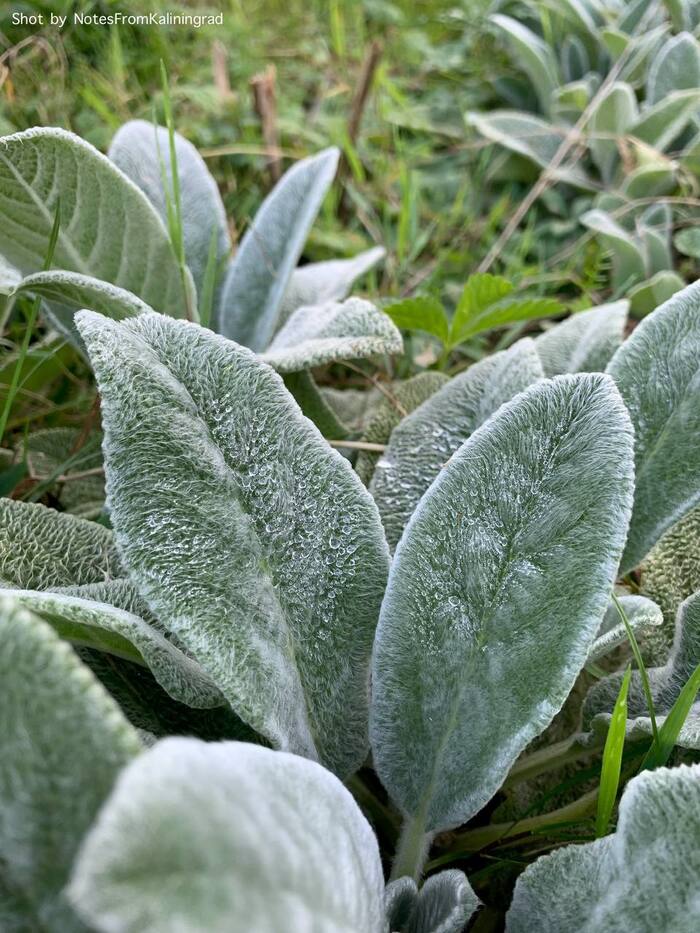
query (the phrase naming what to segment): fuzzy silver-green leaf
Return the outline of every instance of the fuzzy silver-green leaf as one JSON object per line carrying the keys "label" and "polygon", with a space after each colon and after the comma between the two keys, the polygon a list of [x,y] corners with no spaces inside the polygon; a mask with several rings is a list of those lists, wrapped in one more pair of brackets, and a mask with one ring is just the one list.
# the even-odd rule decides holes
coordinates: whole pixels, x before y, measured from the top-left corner
{"label": "fuzzy silver-green leaf", "polygon": [[216,328],[223,335],[261,352],[267,348],[277,328],[283,300],[311,227],[334,177],[339,157],[338,149],[330,148],[301,161],[288,170],[262,204],[244,237],[227,273],[222,290]]}
{"label": "fuzzy silver-green leaf", "polygon": [[503,404],[543,376],[543,370],[533,341],[525,338],[508,350],[486,357],[452,379],[399,423],[392,433],[387,448],[377,462],[370,489],[377,503],[390,547],[396,547],[405,526],[422,496],[461,444]]}
{"label": "fuzzy silver-green leaf", "polygon": [[665,532],[700,501],[700,281],[678,293],[641,322],[611,360],[607,371],[615,380],[631,416],[635,432],[635,500],[628,538],[621,566],[623,574],[637,566]]}
{"label": "fuzzy silver-green leaf", "polygon": [[76,851],[120,771],[141,749],[139,739],[116,705],[66,643],[62,642],[46,624],[10,599],[0,598],[0,827],[0,912],[4,929],[41,930],[74,933],[86,930],[67,902],[63,892]]}
{"label": "fuzzy silver-green leaf", "polygon": [[57,203],[60,198],[60,227],[54,255],[54,265],[61,269],[102,280],[134,294],[156,310],[181,318],[186,312],[186,299],[177,262],[165,228],[158,214],[140,190],[104,156],[77,136],[57,128],[35,128],[0,139],[0,252],[25,275],[39,272],[44,267]]}
{"label": "fuzzy silver-green leaf", "polygon": [[298,308],[276,335],[262,359],[279,372],[294,372],[341,360],[350,360],[403,352],[403,343],[400,332],[389,318],[372,304],[362,299],[351,298],[341,303],[332,302],[325,304]]}
{"label": "fuzzy silver-green leaf", "polygon": [[82,916],[100,933],[168,933],[200,930],[214,933],[279,933],[283,930],[334,933],[384,933],[382,868],[375,836],[347,789],[327,770],[300,757],[241,743],[207,744],[190,739],[168,739],[144,754],[123,774],[80,852],[69,894]]}
{"label": "fuzzy silver-green leaf", "polygon": [[429,832],[449,829],[467,820],[493,796],[524,746],[545,728],[562,705],[583,665],[605,609],[623,546],[632,499],[632,431],[627,412],[611,379],[599,373],[556,377],[533,386],[504,406],[458,450],[422,499],[396,551],[379,622],[373,658],[373,691],[370,728],[375,767],[395,802]]}
{"label": "fuzzy silver-green leaf", "polygon": [[343,775],[358,767],[366,755],[369,656],[387,573],[387,553],[375,505],[346,460],[327,445],[315,427],[302,415],[278,376],[248,350],[197,326],[151,314],[119,323],[83,311],[77,320],[95,370],[102,399],[105,462],[110,513],[120,551],[131,577],[153,613],[210,675],[240,717],[276,745],[320,760]]}
{"label": "fuzzy silver-green leaf", "polygon": [[700,853],[697,842],[700,832],[700,764],[642,773],[628,784],[621,801],[616,833],[587,844],[566,846],[538,859],[518,879],[506,923],[506,933],[569,933],[573,929],[583,933],[656,933],[660,930],[672,930],[676,933],[694,933],[700,924],[700,901],[696,893],[700,874]]}

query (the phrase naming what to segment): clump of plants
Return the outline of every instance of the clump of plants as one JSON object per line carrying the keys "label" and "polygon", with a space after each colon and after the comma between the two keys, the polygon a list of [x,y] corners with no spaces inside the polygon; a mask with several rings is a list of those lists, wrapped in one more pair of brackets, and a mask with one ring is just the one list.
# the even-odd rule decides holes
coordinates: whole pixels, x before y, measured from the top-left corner
{"label": "clump of plants", "polygon": [[[347,292],[377,254],[295,269],[336,157],[332,151],[295,165],[265,203],[231,264],[215,191],[196,153],[173,132],[133,123],[117,134],[110,162],[69,134],[43,129],[0,139],[0,249],[6,256],[8,300],[29,292],[88,360],[100,391],[106,507],[93,522],[79,502],[0,499],[0,918],[5,929],[62,931],[289,930],[450,933],[493,921],[509,930],[694,929],[699,922],[697,837],[700,830],[700,596],[686,573],[660,609],[644,583],[649,563],[658,568],[700,501],[700,282],[671,297],[627,336],[627,301],[592,308],[480,359],[450,378],[438,370],[360,393],[321,392],[311,373],[321,365],[400,354],[403,338],[388,314]],[[431,302],[388,308],[395,322],[437,335],[448,355],[460,339],[537,314],[496,276],[468,282],[455,318]],[[56,480],[56,459],[81,444],[55,435],[34,440],[31,453],[47,490]],[[324,428],[339,413],[362,436],[358,469],[328,443]],[[643,659],[646,634],[671,628],[676,632],[669,656]],[[619,659],[629,644],[636,669]]]}
{"label": "clump of plants", "polygon": [[674,245],[684,255],[697,256],[693,204],[698,185],[698,115],[700,111],[700,46],[695,35],[700,9],[696,3],[538,3],[500,3],[490,20],[496,35],[509,54],[514,72],[495,81],[493,108],[467,114],[467,121],[500,152],[491,173],[502,180],[528,180],[544,170],[557,188],[545,195],[545,207],[555,219],[547,228],[551,238],[580,236],[582,226],[592,232],[612,258],[611,286],[618,296],[629,294],[635,315],[647,313],[685,284],[674,268],[672,249],[674,226],[691,227],[681,232]]}

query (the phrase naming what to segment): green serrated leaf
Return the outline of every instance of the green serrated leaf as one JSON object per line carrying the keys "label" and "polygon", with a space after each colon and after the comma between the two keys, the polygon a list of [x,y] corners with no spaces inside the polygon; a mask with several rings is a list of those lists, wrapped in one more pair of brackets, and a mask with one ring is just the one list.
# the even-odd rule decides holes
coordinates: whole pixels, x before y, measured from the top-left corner
{"label": "green serrated leaf", "polygon": [[385,306],[383,310],[399,328],[423,331],[432,334],[446,344],[448,337],[448,321],[443,305],[437,298],[430,296],[421,296],[412,298],[407,298],[395,303]]}
{"label": "green serrated leaf", "polygon": [[86,921],[100,930],[118,929],[123,933],[171,933],[176,930],[228,931],[232,933],[278,933],[282,930],[318,930],[327,933],[383,933],[383,875],[376,838],[350,794],[335,777],[316,764],[295,756],[241,743],[206,744],[190,739],[169,739],[147,752],[125,771],[81,850],[68,895]]}

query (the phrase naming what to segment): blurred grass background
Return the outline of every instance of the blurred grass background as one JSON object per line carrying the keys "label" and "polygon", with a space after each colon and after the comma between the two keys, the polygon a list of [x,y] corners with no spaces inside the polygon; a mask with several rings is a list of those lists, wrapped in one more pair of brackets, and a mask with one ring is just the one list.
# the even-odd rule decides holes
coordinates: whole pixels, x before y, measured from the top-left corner
{"label": "blurred grass background", "polygon": [[[308,260],[351,254],[373,243],[382,243],[390,253],[380,290],[387,295],[442,289],[446,279],[463,281],[482,256],[500,219],[509,211],[509,196],[487,206],[482,174],[488,163],[488,145],[466,135],[462,113],[486,100],[497,58],[499,73],[508,65],[486,27],[487,0],[262,0],[229,0],[223,4],[143,2],[66,2],[6,3],[0,22],[0,132],[8,133],[35,125],[56,125],[72,130],[104,151],[117,128],[130,117],[161,118],[160,59],[168,69],[178,129],[202,150],[221,187],[235,240],[239,238],[272,182],[251,82],[271,66],[275,69],[277,126],[284,167],[292,160],[334,143],[345,152],[344,204],[328,199],[306,250]],[[87,13],[144,13],[154,11],[224,13],[223,27],[78,26],[71,23],[74,9]],[[353,100],[374,46],[378,59],[357,134],[352,133]],[[12,26],[12,13],[69,14],[65,29]],[[526,232],[505,262],[522,275],[524,262],[537,262],[536,242]]]}

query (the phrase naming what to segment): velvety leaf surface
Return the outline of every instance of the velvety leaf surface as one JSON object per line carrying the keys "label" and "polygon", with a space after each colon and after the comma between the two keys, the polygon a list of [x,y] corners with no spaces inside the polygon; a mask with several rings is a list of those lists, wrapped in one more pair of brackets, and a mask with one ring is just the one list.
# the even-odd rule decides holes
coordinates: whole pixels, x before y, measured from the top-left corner
{"label": "velvety leaf surface", "polygon": [[276,335],[262,359],[279,372],[293,372],[340,360],[365,358],[376,355],[401,353],[403,349],[401,334],[389,318],[368,301],[351,297],[342,303],[329,303],[298,308]]}
{"label": "velvety leaf surface", "polygon": [[643,773],[629,782],[620,804],[617,832],[591,843],[567,846],[539,859],[518,878],[506,925],[507,933],[569,933],[573,929],[585,933],[629,933],[656,933],[660,930],[694,933],[700,923],[700,903],[697,896],[697,879],[700,872],[700,854],[696,843],[700,833],[700,764]]}
{"label": "velvety leaf surface", "polygon": [[342,301],[349,293],[354,283],[383,259],[386,253],[383,247],[374,247],[348,259],[330,260],[307,264],[296,268],[292,274],[280,307],[278,323],[278,329],[286,322],[293,311],[302,306],[321,304],[333,301]]}
{"label": "velvety leaf surface", "polygon": [[0,498],[0,576],[16,587],[26,589],[44,589],[88,583],[96,583],[123,576],[123,569],[117,553],[112,532],[100,525],[36,504]]}
{"label": "velvety leaf surface", "polygon": [[[215,235],[217,246],[217,256],[220,262],[230,253],[231,247],[224,207],[215,181],[195,147],[178,133],[174,133],[175,148],[181,199],[185,256],[199,296],[202,292],[211,239]],[[163,186],[163,168],[169,185],[172,186],[173,169],[170,158],[169,135],[167,129],[142,120],[131,120],[119,128],[110,145],[108,155],[115,165],[141,189],[167,225],[167,213],[165,193]],[[102,309],[83,305],[97,311]]]}
{"label": "velvety leaf surface", "polygon": [[695,283],[677,294],[642,321],[613,357],[607,370],[615,380],[630,413],[635,431],[635,503],[620,572],[628,572],[642,560],[667,529],[680,519],[700,500],[700,283]]}
{"label": "velvety leaf surface", "polygon": [[318,930],[327,933],[383,933],[383,876],[376,839],[349,792],[329,771],[300,757],[241,743],[204,744],[195,740],[171,739],[154,746],[125,771],[82,849],[70,889],[71,898],[87,921],[99,931],[170,933],[175,930],[205,930],[212,933],[278,933],[282,930]]}
{"label": "velvety leaf surface", "polygon": [[387,555],[375,506],[347,462],[324,442],[316,428],[303,417],[278,376],[250,352],[195,325],[151,314],[118,324],[85,311],[77,318],[100,386],[105,437],[104,449],[111,519],[130,576],[153,612],[213,679],[240,716],[276,746],[320,759],[338,773],[350,773],[366,755],[369,654],[387,573]]}
{"label": "velvety leaf surface", "polygon": [[700,589],[700,507],[695,507],[679,522],[666,532],[642,563],[642,592],[658,603],[663,612],[665,620],[664,628],[658,634],[664,637],[645,640],[645,645],[655,664],[661,664],[665,661],[673,639],[677,610],[682,602]]}
{"label": "velvety leaf surface", "polygon": [[178,266],[164,225],[142,192],[105,157],[77,136],[57,128],[37,128],[0,138],[0,214],[3,218],[0,234],[0,250],[25,276],[43,269],[53,225],[57,199],[61,200],[61,224],[54,256],[54,265],[61,269],[108,282],[136,295],[154,309],[176,317],[184,316],[186,307]]}
{"label": "velvety leaf surface", "polygon": [[224,705],[226,701],[211,679],[198,664],[168,640],[162,632],[137,615],[107,603],[71,594],[11,589],[4,593],[49,622],[62,637],[76,644],[85,644],[123,658],[147,665],[159,683],[173,699],[197,708],[207,708]]}
{"label": "velvety leaf surface", "polygon": [[391,435],[388,447],[377,463],[370,487],[378,507],[390,548],[396,546],[407,522],[424,493],[462,443],[503,404],[544,375],[533,341],[525,338],[508,350],[484,358],[451,380],[398,424]]}
{"label": "velvety leaf surface", "polygon": [[376,769],[395,801],[428,831],[446,830],[465,822],[493,796],[519,753],[550,721],[563,704],[584,662],[606,607],[624,541],[632,497],[632,431],[624,405],[609,376],[589,374],[557,377],[533,386],[500,409],[454,455],[414,512],[396,552],[378,626],[373,659],[373,691],[370,732]]}
{"label": "velvety leaf surface", "polygon": [[[18,454],[26,453],[26,459],[31,477],[44,481],[51,481],[50,490],[64,510],[84,518],[96,518],[103,511],[105,498],[104,477],[100,474],[75,477],[74,474],[97,469],[102,466],[101,437],[97,431],[85,437],[81,428],[57,427],[43,429],[33,432],[21,441]],[[64,480],[58,477],[71,477]]]}
{"label": "velvety leaf surface", "polygon": [[11,600],[0,598],[0,839],[0,917],[6,912],[21,929],[69,932],[85,930],[64,898],[63,892],[76,851],[121,768],[141,750],[140,741],[115,704],[71,650],[44,623]]}
{"label": "velvety leaf surface", "polygon": [[[629,623],[637,638],[651,628],[658,627],[663,624],[663,615],[659,606],[651,600],[639,595],[623,595],[618,598]],[[628,638],[627,631],[620,617],[617,606],[612,601],[608,607],[588,656],[588,661],[594,661],[603,656],[617,646],[626,642]]]}
{"label": "velvety leaf surface", "polygon": [[[439,372],[427,371],[408,379],[395,382],[389,388],[392,397],[382,397],[368,420],[363,432],[363,441],[371,443],[386,444],[395,428],[405,415],[409,414],[429,398],[450,379],[447,375]],[[370,451],[360,451],[355,464],[355,469],[365,485],[369,484],[381,454]]]}
{"label": "velvety leaf surface", "polygon": [[331,148],[297,163],[289,169],[260,207],[229,268],[223,287],[217,325],[220,333],[259,352],[267,348],[278,326],[280,309],[309,232],[335,174],[339,156],[338,149]]}
{"label": "velvety leaf surface", "polygon": [[15,289],[15,294],[29,294],[43,298],[48,302],[48,315],[58,330],[72,342],[80,345],[73,319],[76,310],[87,308],[117,319],[123,318],[152,310],[146,303],[130,292],[104,281],[74,272],[54,270],[46,272],[40,272],[24,277]]}
{"label": "velvety leaf surface", "polygon": [[402,877],[390,883],[385,890],[385,911],[391,933],[461,933],[472,915],[479,905],[479,901],[463,872],[456,870],[446,870],[428,878],[419,891],[416,883],[412,878]]}
{"label": "velvety leaf surface", "polygon": [[609,361],[622,342],[629,304],[626,299],[573,314],[563,322],[556,324],[534,340],[546,377],[570,372],[591,372],[604,371]]}
{"label": "velvety leaf surface", "polygon": [[[696,593],[682,604],[678,613],[675,639],[667,663],[660,667],[651,667],[647,669],[657,722],[661,724],[670,711],[682,688],[700,662],[700,593]],[[589,691],[583,706],[583,723],[585,728],[592,728],[598,735],[607,725],[622,678],[622,673],[615,673],[596,682]],[[652,736],[651,722],[639,672],[633,670],[628,696],[628,738],[637,740]],[[700,749],[700,700],[696,699],[675,743],[684,748]]]}

